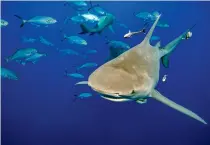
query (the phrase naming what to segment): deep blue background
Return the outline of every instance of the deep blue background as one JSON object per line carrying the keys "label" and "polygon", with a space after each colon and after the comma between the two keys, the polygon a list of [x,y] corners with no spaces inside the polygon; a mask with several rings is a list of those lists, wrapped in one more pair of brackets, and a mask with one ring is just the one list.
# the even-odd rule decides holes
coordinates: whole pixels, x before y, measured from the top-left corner
{"label": "deep blue background", "polygon": [[[144,35],[138,35],[130,39],[123,40],[123,36],[128,30],[116,24],[113,25],[116,35],[112,34],[109,30],[105,30],[102,36],[81,36],[89,42],[86,47],[71,45],[66,41],[61,43],[62,35],[59,30],[62,27],[67,35],[76,35],[80,30],[79,26],[72,23],[65,25],[63,23],[66,16],[73,16],[77,13],[70,7],[64,7],[62,2],[2,2],[2,18],[8,21],[9,25],[2,29],[2,66],[15,71],[19,77],[19,81],[6,80],[2,80],[2,145],[210,145],[210,127],[186,116],[154,100],[149,99],[147,104],[140,105],[133,102],[125,103],[118,103],[107,101],[101,98],[87,86],[73,86],[78,80],[71,78],[67,78],[63,76],[64,68],[68,68],[69,72],[75,72],[75,67],[87,62],[97,62],[100,66],[108,56],[108,49],[103,36],[107,35],[112,40],[120,40],[134,46],[142,41]],[[117,20],[127,25],[133,31],[140,29],[143,25],[143,21],[133,16],[133,12],[147,11],[149,12],[157,10],[163,13],[161,19],[169,22],[170,28],[155,28],[155,35],[161,36],[161,42],[163,46],[172,40],[194,24],[197,24],[193,31],[193,37],[188,41],[184,41],[177,48],[170,58],[170,68],[166,69],[161,66],[160,78],[167,72],[168,76],[166,83],[159,82],[157,87],[159,91],[167,97],[199,114],[203,118],[210,123],[210,88],[209,90],[210,72],[210,49],[209,45],[210,23],[209,15],[210,11],[210,2],[92,2],[99,4],[106,10],[116,16]],[[30,64],[23,66],[15,62],[5,63],[4,58],[11,55],[17,48],[23,48],[26,47],[35,47],[41,52],[46,52],[48,56],[41,59],[36,65]],[[12,15],[17,14],[26,19],[39,15],[51,16],[57,19],[58,23],[51,25],[47,28],[43,27],[37,28],[27,23],[23,28],[19,28],[21,21]],[[75,56],[62,56],[56,50],[56,48],[71,48],[83,52],[89,49],[98,49],[98,54],[94,55],[90,55],[86,60]],[[42,36],[55,44],[55,47],[49,47],[39,42],[33,43],[22,43],[21,38],[23,36],[35,38]],[[74,94],[78,94],[83,92],[92,92],[94,97],[73,102]],[[95,68],[90,69],[84,69],[80,71],[87,77]]]}

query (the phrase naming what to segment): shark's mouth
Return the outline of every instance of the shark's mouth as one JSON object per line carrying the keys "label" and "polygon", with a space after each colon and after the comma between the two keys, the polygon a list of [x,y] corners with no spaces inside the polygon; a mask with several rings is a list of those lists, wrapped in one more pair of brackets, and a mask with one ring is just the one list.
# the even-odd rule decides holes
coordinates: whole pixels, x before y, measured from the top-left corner
{"label": "shark's mouth", "polygon": [[101,90],[94,88],[91,87],[93,90],[97,92],[102,96],[109,99],[122,100],[122,99],[133,100],[133,97],[132,99],[134,92],[133,90],[132,93],[126,95],[122,95],[119,93],[111,93],[105,92]]}

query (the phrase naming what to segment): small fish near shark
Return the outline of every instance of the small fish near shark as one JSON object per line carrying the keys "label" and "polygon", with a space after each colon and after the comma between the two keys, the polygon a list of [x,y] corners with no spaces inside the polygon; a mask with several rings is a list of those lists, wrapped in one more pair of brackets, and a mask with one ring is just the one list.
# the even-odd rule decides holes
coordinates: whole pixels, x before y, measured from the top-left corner
{"label": "small fish near shark", "polygon": [[33,26],[33,24],[38,25],[45,25],[54,24],[58,21],[57,20],[51,17],[47,16],[37,16],[30,18],[32,19],[26,20],[21,17],[22,16],[14,15],[16,17],[22,21],[22,22],[20,26],[21,27],[22,27],[27,23],[31,23]]}
{"label": "small fish near shark", "polygon": [[14,80],[18,80],[18,78],[16,74],[16,73],[8,69],[1,67],[1,78],[4,79]]}
{"label": "small fish near shark", "polygon": [[157,24],[159,20],[161,15],[158,15],[154,23],[144,39],[141,43],[128,50],[112,60],[107,62],[98,68],[89,76],[88,80],[88,84],[92,89],[100,94],[102,98],[112,101],[119,102],[132,101],[141,104],[146,103],[148,98],[152,98],[180,112],[190,117],[203,123],[203,124],[207,124],[207,122],[199,116],[190,110],[176,103],[162,95],[160,92],[155,89],[159,80],[160,63],[160,59],[165,56],[171,53],[175,48],[183,39],[186,35],[191,29],[189,29],[183,33],[178,37],[166,45],[164,48],[160,49],[157,47],[151,46],[150,39]]}

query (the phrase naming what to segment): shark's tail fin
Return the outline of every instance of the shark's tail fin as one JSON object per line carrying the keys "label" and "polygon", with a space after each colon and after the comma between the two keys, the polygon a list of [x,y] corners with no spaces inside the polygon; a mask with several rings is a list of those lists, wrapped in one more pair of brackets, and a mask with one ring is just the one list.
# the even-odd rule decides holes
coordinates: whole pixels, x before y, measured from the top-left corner
{"label": "shark's tail fin", "polygon": [[16,17],[21,20],[22,20],[22,22],[20,26],[21,27],[25,26],[23,25],[28,21],[26,20],[25,20],[21,17],[17,15],[13,15]]}
{"label": "shark's tail fin", "polygon": [[180,112],[181,112],[186,115],[199,121],[205,124],[207,124],[207,122],[206,122],[200,117],[196,114],[188,109],[178,104],[177,104],[169,99],[160,94],[157,90],[153,90],[151,94],[151,97],[157,100],[158,101],[159,101],[168,106]]}
{"label": "shark's tail fin", "polygon": [[80,24],[80,26],[82,30],[83,31],[78,34],[85,34],[91,32],[91,30],[84,24]]}

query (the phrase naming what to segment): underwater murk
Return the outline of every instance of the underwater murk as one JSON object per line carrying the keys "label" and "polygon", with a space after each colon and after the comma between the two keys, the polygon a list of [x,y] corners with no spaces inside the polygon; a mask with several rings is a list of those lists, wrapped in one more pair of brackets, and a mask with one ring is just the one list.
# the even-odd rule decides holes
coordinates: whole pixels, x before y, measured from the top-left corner
{"label": "underwater murk", "polygon": [[1,145],[8,145],[170,145],[210,145],[210,111],[209,107],[210,103],[209,75],[210,71],[209,26],[210,2],[183,2],[173,1],[169,2],[119,1],[81,1],[8,1],[1,2]]}

